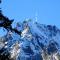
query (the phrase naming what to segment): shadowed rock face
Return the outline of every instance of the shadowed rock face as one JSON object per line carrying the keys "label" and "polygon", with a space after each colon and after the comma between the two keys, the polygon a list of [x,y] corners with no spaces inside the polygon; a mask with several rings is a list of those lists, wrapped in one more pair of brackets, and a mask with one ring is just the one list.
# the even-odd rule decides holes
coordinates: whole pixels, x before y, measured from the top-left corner
{"label": "shadowed rock face", "polygon": [[3,52],[7,49],[2,48],[0,51],[0,60],[10,60],[9,56],[9,52],[7,51],[8,52]]}
{"label": "shadowed rock face", "polygon": [[57,44],[54,42],[50,42],[47,49],[49,54],[56,52],[57,52],[58,48],[57,50]]}

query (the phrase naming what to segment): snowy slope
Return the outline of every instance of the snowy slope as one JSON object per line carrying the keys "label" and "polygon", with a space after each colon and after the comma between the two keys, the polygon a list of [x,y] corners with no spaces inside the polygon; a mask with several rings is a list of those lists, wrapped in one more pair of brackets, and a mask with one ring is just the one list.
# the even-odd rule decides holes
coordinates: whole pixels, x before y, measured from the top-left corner
{"label": "snowy slope", "polygon": [[27,20],[29,21],[24,21],[19,25],[21,26],[17,26],[17,29],[22,31],[21,36],[20,36],[13,32],[12,33],[11,35],[8,34],[2,37],[2,38],[7,37],[4,39],[7,39],[7,44],[4,43],[0,44],[1,45],[3,45],[2,48],[4,45],[8,47],[6,47],[7,50],[10,54],[10,59],[15,60],[59,60],[60,58],[59,59],[60,53],[60,30],[55,26],[48,25],[37,23],[39,22],[34,22],[31,20]]}

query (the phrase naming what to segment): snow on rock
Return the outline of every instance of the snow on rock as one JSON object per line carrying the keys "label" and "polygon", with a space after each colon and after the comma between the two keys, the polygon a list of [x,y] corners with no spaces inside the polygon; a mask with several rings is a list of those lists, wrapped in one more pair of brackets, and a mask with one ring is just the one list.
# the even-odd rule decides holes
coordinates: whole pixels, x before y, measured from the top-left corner
{"label": "snow on rock", "polygon": [[[59,29],[55,26],[48,25],[37,23],[39,22],[34,22],[34,24],[32,20],[27,20],[29,21],[24,21],[19,25],[17,29],[19,30],[20,27],[21,29],[20,30],[22,31],[21,36],[18,35],[12,32],[9,32],[9,34],[5,36],[5,39],[8,41],[4,43],[2,41],[0,44],[0,50],[2,46],[3,48],[5,46],[7,50],[8,50],[10,54],[10,58],[14,60],[60,60],[60,56],[59,58],[60,54],[60,29]],[[2,40],[1,38],[0,41]],[[11,38],[13,39],[10,39]]]}

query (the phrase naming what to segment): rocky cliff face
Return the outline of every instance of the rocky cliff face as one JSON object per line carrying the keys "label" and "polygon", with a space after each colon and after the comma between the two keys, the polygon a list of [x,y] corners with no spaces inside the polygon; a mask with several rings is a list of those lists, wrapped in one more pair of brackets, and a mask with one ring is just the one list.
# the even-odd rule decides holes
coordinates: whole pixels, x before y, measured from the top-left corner
{"label": "rocky cliff face", "polygon": [[[17,28],[15,29],[19,29],[17,30],[22,32],[21,35],[21,36],[17,34],[14,32],[8,32],[5,36],[1,37],[0,42],[1,43],[0,46],[0,55],[4,56],[3,55],[3,54],[6,55],[7,55],[7,52],[9,54],[8,57],[10,60],[60,60],[60,29],[59,29],[55,26],[48,25],[37,23],[39,22],[34,22],[30,20],[26,21],[21,22],[23,23],[18,23]],[[5,51],[1,52],[3,48],[3,50]]]}

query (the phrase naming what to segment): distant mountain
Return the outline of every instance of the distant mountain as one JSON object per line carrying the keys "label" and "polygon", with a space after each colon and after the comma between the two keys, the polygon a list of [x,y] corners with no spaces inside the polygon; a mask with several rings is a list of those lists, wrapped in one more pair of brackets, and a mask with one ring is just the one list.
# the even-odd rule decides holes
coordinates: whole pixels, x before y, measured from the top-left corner
{"label": "distant mountain", "polygon": [[[60,29],[59,29],[55,26],[49,25],[41,24],[37,22],[33,22],[32,20],[27,20],[29,21],[23,21],[22,23],[18,23],[16,30],[17,28],[17,30],[22,32],[21,35],[19,35],[14,32],[9,32],[11,33],[8,32],[5,36],[1,37],[0,42],[1,40],[0,44],[1,42],[0,46],[0,50],[4,48],[4,52],[9,51],[7,52],[9,53],[8,58],[11,60],[60,60]],[[1,54],[4,55],[2,54],[3,52],[2,53],[0,52],[0,56]]]}

